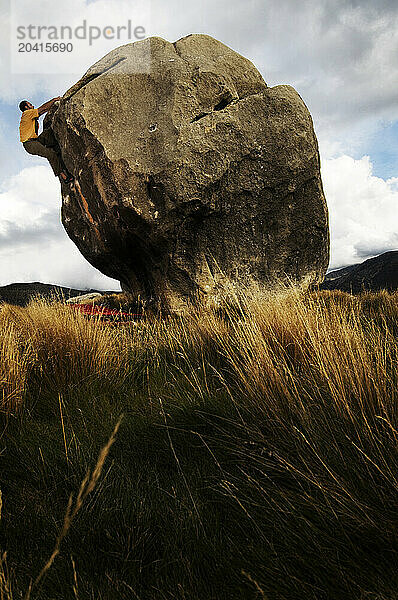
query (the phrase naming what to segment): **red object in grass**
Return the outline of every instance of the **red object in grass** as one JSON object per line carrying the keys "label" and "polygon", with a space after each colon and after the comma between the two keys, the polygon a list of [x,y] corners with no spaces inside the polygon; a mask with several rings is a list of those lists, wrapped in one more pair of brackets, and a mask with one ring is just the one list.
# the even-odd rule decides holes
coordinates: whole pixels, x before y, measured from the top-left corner
{"label": "red object in grass", "polygon": [[93,317],[98,317],[102,319],[117,320],[123,321],[132,320],[142,317],[142,314],[133,314],[114,309],[109,309],[101,306],[86,304],[70,304],[69,306],[78,311],[82,313],[86,316]]}

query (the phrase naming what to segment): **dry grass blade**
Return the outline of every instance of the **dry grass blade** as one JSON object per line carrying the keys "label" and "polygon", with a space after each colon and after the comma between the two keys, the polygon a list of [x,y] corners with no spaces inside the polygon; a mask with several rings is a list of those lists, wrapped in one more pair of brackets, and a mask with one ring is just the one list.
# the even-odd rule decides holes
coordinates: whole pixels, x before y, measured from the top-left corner
{"label": "dry grass blade", "polygon": [[11,584],[10,579],[8,572],[6,558],[7,556],[5,551],[0,558],[0,600],[13,600],[13,596]]}
{"label": "dry grass blade", "polygon": [[62,528],[57,538],[54,549],[50,557],[34,581],[30,586],[25,596],[25,600],[30,600],[32,590],[38,586],[51,567],[60,550],[61,544],[68,532],[77,514],[82,507],[84,502],[87,497],[94,489],[100,477],[102,470],[104,464],[111,447],[114,442],[123,417],[120,417],[107,443],[101,450],[96,464],[92,473],[88,471],[81,484],[75,503],[73,501],[73,495],[70,496],[67,507]]}
{"label": "dry grass blade", "polygon": [[255,588],[258,595],[265,600],[267,600],[267,597],[262,589],[258,583],[250,574],[243,570],[242,571],[242,575],[246,577],[253,585]]}

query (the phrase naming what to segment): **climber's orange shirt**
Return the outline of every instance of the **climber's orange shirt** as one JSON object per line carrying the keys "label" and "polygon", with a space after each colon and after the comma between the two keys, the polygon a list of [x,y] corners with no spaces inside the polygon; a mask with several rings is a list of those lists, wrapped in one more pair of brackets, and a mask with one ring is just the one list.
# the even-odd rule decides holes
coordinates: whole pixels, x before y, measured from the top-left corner
{"label": "climber's orange shirt", "polygon": [[37,123],[36,119],[40,116],[39,115],[38,109],[28,109],[23,112],[21,117],[20,126],[20,141],[24,142],[32,138],[37,138]]}

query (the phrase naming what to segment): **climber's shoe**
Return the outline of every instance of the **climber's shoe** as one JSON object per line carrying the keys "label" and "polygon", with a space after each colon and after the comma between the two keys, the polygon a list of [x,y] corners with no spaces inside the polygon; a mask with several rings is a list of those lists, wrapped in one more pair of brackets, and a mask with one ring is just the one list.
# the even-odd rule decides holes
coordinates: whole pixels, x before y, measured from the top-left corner
{"label": "climber's shoe", "polygon": [[74,182],[74,176],[69,173],[64,171],[60,173],[60,178],[62,182],[66,183],[70,183]]}

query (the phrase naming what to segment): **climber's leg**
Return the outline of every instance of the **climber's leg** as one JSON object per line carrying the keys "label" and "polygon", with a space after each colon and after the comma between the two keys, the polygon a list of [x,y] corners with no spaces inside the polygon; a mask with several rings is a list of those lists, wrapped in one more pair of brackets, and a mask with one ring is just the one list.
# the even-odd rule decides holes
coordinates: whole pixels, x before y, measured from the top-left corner
{"label": "climber's leg", "polygon": [[60,174],[60,178],[66,183],[70,183],[74,181],[74,177],[70,174],[65,165],[63,161],[60,153],[60,149],[57,141],[53,133],[51,128],[47,128],[35,139],[46,147],[55,151],[59,158],[62,169]]}
{"label": "climber's leg", "polygon": [[46,147],[54,150],[58,156],[60,160],[62,168],[62,172],[66,176],[61,178],[65,179],[71,179],[72,177],[68,171],[62,159],[60,151],[59,145],[55,137],[51,128],[47,128],[35,139]]}
{"label": "climber's leg", "polygon": [[59,154],[59,146],[51,128],[47,128],[42,130],[42,132],[36,139],[45,146],[51,148],[53,148]]}
{"label": "climber's leg", "polygon": [[47,147],[38,141],[38,138],[34,139],[30,139],[23,143],[25,150],[30,154],[39,156],[47,158],[51,166],[55,176],[58,176],[62,173],[66,171],[58,154],[51,148]]}

